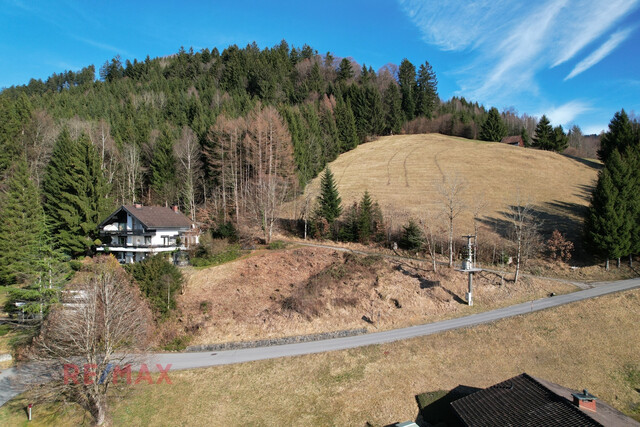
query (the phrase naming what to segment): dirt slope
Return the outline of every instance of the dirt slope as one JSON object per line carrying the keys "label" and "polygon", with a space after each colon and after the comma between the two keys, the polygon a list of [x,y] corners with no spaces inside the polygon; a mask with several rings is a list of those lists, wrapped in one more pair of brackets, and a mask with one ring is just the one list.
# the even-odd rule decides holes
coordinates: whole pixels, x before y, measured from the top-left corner
{"label": "dirt slope", "polygon": [[[485,272],[475,279],[474,307],[468,307],[464,301],[467,284],[466,275],[444,268],[437,274],[427,270],[426,265],[376,259],[368,259],[326,249],[305,247],[278,251],[271,251],[220,266],[192,272],[188,278],[184,293],[178,300],[182,317],[181,322],[193,335],[192,344],[202,344],[250,340],[361,328],[365,327],[371,330],[388,329],[417,324],[495,307],[529,298],[541,297],[550,292],[567,292],[572,286],[538,280],[523,281],[516,286],[507,281],[503,286],[499,277]],[[366,322],[363,315],[375,323]]]}

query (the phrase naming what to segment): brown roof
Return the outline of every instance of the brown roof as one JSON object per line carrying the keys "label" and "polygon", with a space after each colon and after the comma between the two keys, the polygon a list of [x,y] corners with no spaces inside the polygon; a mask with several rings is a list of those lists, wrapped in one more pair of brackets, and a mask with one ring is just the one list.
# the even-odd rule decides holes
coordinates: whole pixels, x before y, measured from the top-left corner
{"label": "brown roof", "polygon": [[534,426],[538,427],[553,426],[586,426],[603,426],[598,422],[564,398],[543,385],[533,377],[524,373],[510,379],[452,402],[451,405],[463,423],[468,426]]}
{"label": "brown roof", "polygon": [[175,212],[171,208],[159,206],[146,206],[136,207],[136,205],[124,205],[119,209],[124,209],[137,219],[148,228],[191,228],[192,224],[192,221],[179,211]]}
{"label": "brown roof", "polygon": [[509,136],[505,137],[500,141],[501,143],[512,144],[519,144],[517,145],[523,144],[523,141],[522,136],[518,135],[514,135],[516,136]]}

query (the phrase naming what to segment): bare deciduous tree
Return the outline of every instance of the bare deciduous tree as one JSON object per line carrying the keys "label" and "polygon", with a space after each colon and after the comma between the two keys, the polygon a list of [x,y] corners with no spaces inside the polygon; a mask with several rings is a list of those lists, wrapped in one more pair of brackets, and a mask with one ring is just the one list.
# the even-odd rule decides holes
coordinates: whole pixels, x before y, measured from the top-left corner
{"label": "bare deciduous tree", "polygon": [[47,165],[57,137],[59,130],[52,117],[44,110],[38,110],[33,112],[30,123],[25,130],[25,151],[30,170],[30,174],[35,183],[39,186],[44,171]]}
{"label": "bare deciduous tree", "polygon": [[202,164],[200,158],[200,145],[194,132],[189,127],[185,126],[182,130],[181,136],[177,144],[174,145],[175,156],[178,162],[179,169],[179,173],[182,183],[181,193],[188,207],[188,211],[191,217],[195,222],[196,200],[196,189],[202,173]]}
{"label": "bare deciduous tree", "polygon": [[433,270],[435,272],[437,271],[436,252],[438,237],[444,231],[441,226],[441,218],[432,211],[427,210],[420,222],[422,226],[425,239],[426,246],[431,257]]}
{"label": "bare deciduous tree", "polygon": [[443,210],[448,223],[448,247],[449,259],[448,263],[449,267],[453,267],[453,248],[454,220],[465,210],[465,204],[462,196],[466,186],[465,181],[457,175],[446,175],[438,189],[443,202]]}
{"label": "bare deciduous tree", "polygon": [[290,135],[288,130],[282,119],[274,107],[266,107],[261,110],[259,104],[252,112],[248,121],[248,148],[251,152],[249,163],[252,168],[250,186],[251,190],[250,205],[255,217],[259,222],[265,241],[269,242],[273,232],[273,227],[290,188],[290,178],[293,174],[294,163]]}
{"label": "bare deciduous tree", "polygon": [[39,401],[73,402],[78,404],[92,415],[96,424],[103,424],[106,419],[108,404],[108,391],[117,382],[117,375],[125,375],[126,367],[140,362],[148,342],[151,314],[137,289],[113,257],[105,256],[96,259],[87,276],[65,293],[62,304],[54,308],[44,323],[40,335],[34,344],[34,354],[37,360],[48,362],[51,370],[49,376],[51,380],[34,389],[34,393]]}
{"label": "bare deciduous tree", "polygon": [[539,250],[541,240],[539,232],[540,222],[535,216],[531,202],[523,202],[518,195],[514,204],[509,209],[507,214],[511,227],[511,237],[516,249],[516,261],[515,259],[516,269],[514,279],[514,284],[518,281],[521,268],[535,252]]}
{"label": "bare deciduous tree", "polygon": [[123,146],[122,159],[125,187],[123,196],[128,202],[133,203],[139,201],[136,196],[139,185],[141,186],[142,171],[141,170],[141,151],[135,143],[129,143]]}

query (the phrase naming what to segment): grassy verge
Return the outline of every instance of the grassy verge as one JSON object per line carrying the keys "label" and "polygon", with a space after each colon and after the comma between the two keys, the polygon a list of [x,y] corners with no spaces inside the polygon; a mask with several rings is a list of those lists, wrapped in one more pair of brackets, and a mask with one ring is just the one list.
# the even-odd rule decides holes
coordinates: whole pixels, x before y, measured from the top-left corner
{"label": "grassy verge", "polygon": [[[129,398],[112,404],[112,418],[115,425],[149,425],[206,424],[213,420],[220,425],[363,425],[366,421],[376,426],[412,419],[419,413],[415,395],[442,390],[451,390],[459,385],[486,387],[523,372],[575,389],[586,388],[601,399],[622,411],[639,418],[640,394],[637,390],[640,367],[640,291],[636,290],[586,301],[476,327],[393,343],[343,351],[180,372],[171,372],[172,385],[136,387]],[[20,410],[11,407],[0,410],[0,424],[25,417]]]}

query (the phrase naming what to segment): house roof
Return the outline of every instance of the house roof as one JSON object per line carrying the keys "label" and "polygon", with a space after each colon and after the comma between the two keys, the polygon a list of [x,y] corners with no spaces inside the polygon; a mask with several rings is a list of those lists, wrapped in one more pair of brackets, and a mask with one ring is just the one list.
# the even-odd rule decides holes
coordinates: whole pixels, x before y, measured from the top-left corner
{"label": "house roof", "polygon": [[551,426],[602,426],[602,424],[578,408],[565,398],[545,386],[539,381],[525,373],[485,389],[481,390],[452,402],[451,406],[465,425],[477,427],[498,425],[505,426],[534,426],[538,427]]}
{"label": "house roof", "polygon": [[507,136],[503,138],[500,142],[502,143],[511,144],[518,144],[523,143],[523,141],[522,136],[518,135],[514,135],[516,136]]}
{"label": "house roof", "polygon": [[167,207],[157,206],[127,205],[123,205],[113,213],[104,221],[99,225],[102,227],[112,218],[122,210],[126,211],[142,223],[147,228],[191,228],[193,224],[191,220],[179,211],[177,212],[172,209]]}

